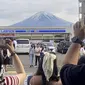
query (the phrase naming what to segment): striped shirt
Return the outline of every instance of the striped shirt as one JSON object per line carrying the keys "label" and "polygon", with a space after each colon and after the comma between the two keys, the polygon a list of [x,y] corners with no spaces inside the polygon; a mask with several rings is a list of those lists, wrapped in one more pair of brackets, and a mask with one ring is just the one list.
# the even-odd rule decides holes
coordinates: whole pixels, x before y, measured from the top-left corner
{"label": "striped shirt", "polygon": [[4,77],[5,81],[5,85],[19,85],[19,80],[18,76],[6,76]]}

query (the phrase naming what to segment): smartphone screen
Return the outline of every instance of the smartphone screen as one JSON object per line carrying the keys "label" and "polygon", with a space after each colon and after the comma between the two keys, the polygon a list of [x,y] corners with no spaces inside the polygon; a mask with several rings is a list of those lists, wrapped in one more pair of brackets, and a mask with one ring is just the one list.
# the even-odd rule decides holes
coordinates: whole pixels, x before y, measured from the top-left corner
{"label": "smartphone screen", "polygon": [[6,45],[5,44],[5,40],[4,39],[0,39],[0,46]]}

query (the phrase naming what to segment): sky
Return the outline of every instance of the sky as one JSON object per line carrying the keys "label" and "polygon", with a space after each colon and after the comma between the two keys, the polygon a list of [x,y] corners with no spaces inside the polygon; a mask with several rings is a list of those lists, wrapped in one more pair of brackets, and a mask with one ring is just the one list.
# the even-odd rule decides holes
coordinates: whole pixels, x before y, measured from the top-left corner
{"label": "sky", "polygon": [[75,23],[78,19],[79,18],[78,15],[78,9],[79,11],[78,6],[78,0],[0,0],[0,26],[9,26],[16,23],[28,18],[38,12],[43,11],[49,12],[53,14],[57,17],[59,17],[65,20]]}

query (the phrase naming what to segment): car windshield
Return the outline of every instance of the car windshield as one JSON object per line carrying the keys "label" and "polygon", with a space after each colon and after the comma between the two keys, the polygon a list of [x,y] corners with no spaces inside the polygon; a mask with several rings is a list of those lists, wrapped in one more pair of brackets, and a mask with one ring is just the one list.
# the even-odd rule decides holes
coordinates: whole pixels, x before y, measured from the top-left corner
{"label": "car windshield", "polygon": [[51,43],[47,43],[47,46],[53,46],[53,44]]}
{"label": "car windshield", "polygon": [[29,41],[27,40],[17,40],[17,44],[29,44]]}
{"label": "car windshield", "polygon": [[72,42],[66,42],[66,44],[68,47],[71,43]]}

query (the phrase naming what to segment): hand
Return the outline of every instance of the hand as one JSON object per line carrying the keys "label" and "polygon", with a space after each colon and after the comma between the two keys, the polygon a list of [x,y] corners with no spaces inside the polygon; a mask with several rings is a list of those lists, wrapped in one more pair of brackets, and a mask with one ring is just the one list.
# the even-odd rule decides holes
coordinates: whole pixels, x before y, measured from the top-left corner
{"label": "hand", "polygon": [[85,26],[81,27],[81,22],[76,22],[74,25],[74,36],[78,36],[82,41],[85,37],[84,30],[85,30]]}
{"label": "hand", "polygon": [[10,39],[10,42],[7,44],[6,45],[7,49],[11,52],[9,53],[14,53],[14,48],[13,43]]}

